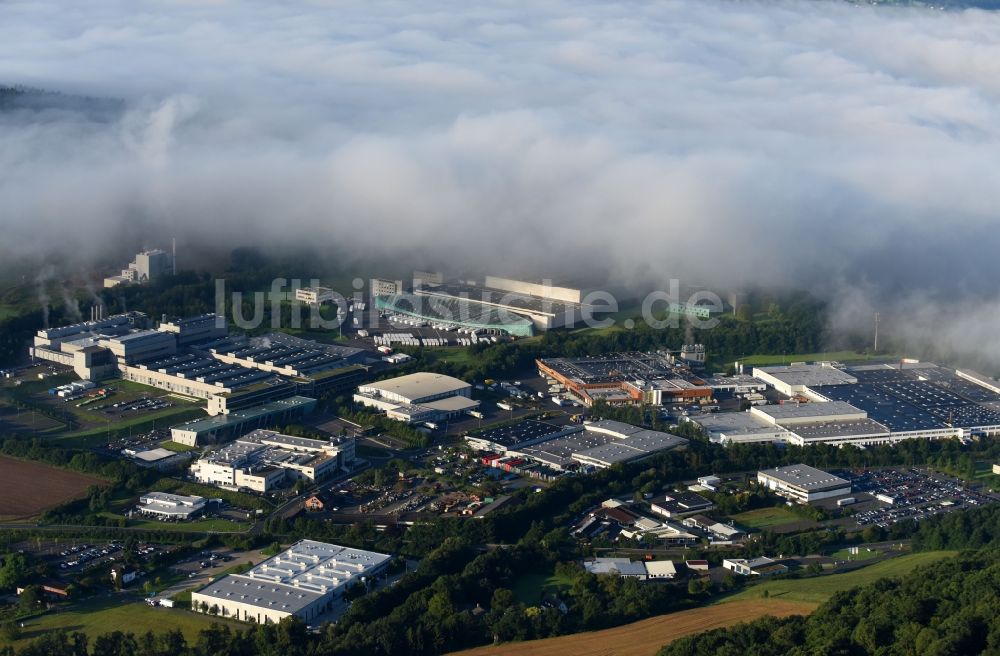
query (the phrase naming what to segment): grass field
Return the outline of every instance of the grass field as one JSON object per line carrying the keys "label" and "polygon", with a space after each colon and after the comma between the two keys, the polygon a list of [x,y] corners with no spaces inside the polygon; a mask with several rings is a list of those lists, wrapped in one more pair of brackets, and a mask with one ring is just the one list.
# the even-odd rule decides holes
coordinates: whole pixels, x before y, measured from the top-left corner
{"label": "grass field", "polygon": [[[76,603],[66,609],[28,620],[18,641],[11,643],[18,647],[23,646],[32,639],[52,630],[80,631],[93,638],[100,634],[119,630],[141,635],[148,631],[161,632],[176,629],[180,630],[191,643],[196,639],[199,631],[216,622],[238,627],[239,624],[183,610],[149,606],[139,600],[121,604],[121,599],[112,597]],[[0,638],[0,646],[10,644]]]}
{"label": "grass field", "polygon": [[33,517],[48,509],[85,495],[90,486],[106,483],[101,479],[84,474],[60,469],[39,463],[19,460],[0,456],[0,519],[8,520]]}
{"label": "grass field", "polygon": [[976,463],[976,472],[974,482],[982,483],[994,491],[1000,490],[1000,475],[994,474],[992,470],[993,463],[990,461],[980,461]]}
{"label": "grass field", "polygon": [[655,617],[610,629],[532,641],[483,647],[456,653],[461,656],[563,656],[568,653],[577,656],[652,656],[664,645],[683,636],[749,621],[767,615],[782,617],[799,614],[809,614],[815,608],[815,604],[769,599],[755,599],[689,610]]}
{"label": "grass field", "polygon": [[756,529],[765,529],[804,521],[808,521],[786,508],[782,507],[772,507],[748,511],[731,516],[731,519],[740,525]]}
{"label": "grass field", "polygon": [[903,576],[918,567],[930,564],[955,555],[956,551],[933,551],[915,553],[896,557],[867,566],[851,572],[801,579],[772,580],[749,586],[735,595],[725,598],[719,603],[724,604],[761,598],[766,589],[770,599],[775,599],[820,604],[830,598],[834,593],[870,583],[882,578]]}
{"label": "grass field", "polygon": [[860,547],[857,554],[851,554],[848,548],[842,549],[831,554],[830,557],[838,560],[851,561],[856,561],[869,560],[878,557],[880,554],[876,551],[867,551],[864,547]]}
{"label": "grass field", "polygon": [[179,452],[181,453],[199,450],[198,447],[194,447],[186,445],[171,440],[167,440],[160,443],[159,447],[175,452]]}
{"label": "grass field", "polygon": [[0,320],[2,320],[19,315],[24,309],[17,306],[5,304],[0,304]]}
{"label": "grass field", "polygon": [[[849,351],[835,351],[829,352],[798,354],[756,355],[747,356],[739,360],[743,364],[753,366],[786,365],[795,362],[831,361],[850,362],[868,361],[874,358],[868,354]],[[892,354],[879,353],[874,359],[879,360],[890,360],[899,357]]]}
{"label": "grass field", "polygon": [[513,581],[512,591],[516,600],[527,605],[536,605],[540,603],[543,592],[550,590],[554,592],[570,586],[572,581],[554,575],[538,574],[526,574],[518,577]]}

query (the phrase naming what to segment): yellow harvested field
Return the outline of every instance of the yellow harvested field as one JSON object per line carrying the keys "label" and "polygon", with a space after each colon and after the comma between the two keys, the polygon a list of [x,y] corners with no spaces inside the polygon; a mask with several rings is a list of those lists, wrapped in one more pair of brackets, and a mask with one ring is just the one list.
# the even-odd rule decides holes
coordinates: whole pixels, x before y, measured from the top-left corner
{"label": "yellow harvested field", "polygon": [[564,656],[569,653],[575,656],[654,656],[662,646],[676,639],[692,634],[749,621],[768,615],[779,617],[809,614],[816,608],[816,604],[767,599],[735,602],[663,615],[614,628],[546,639],[482,647],[455,653],[454,656]]}

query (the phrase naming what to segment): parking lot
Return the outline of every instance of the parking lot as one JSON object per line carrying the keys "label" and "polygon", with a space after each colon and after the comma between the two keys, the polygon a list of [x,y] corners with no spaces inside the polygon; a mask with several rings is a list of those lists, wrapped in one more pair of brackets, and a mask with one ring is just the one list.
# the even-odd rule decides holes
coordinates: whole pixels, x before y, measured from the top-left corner
{"label": "parking lot", "polygon": [[886,528],[898,522],[911,519],[917,521],[938,514],[969,508],[1000,501],[995,495],[970,489],[960,480],[934,472],[912,468],[907,470],[896,469],[874,470],[861,473],[841,472],[837,474],[851,480],[854,493],[872,497],[872,501],[860,507],[854,516],[860,526],[876,525]]}

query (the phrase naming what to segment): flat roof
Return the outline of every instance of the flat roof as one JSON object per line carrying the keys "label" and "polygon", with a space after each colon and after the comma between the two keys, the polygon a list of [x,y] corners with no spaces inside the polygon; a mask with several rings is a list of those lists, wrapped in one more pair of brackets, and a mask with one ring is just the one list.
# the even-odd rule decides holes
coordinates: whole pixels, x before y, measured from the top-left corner
{"label": "flat roof", "polygon": [[444,412],[458,412],[468,410],[479,406],[480,402],[464,396],[453,396],[426,402],[421,402],[421,406]]}
{"label": "flat roof", "polygon": [[264,561],[242,574],[229,574],[195,593],[224,601],[230,601],[292,614],[344,586],[351,581],[367,574],[390,559],[389,555],[309,540],[301,540],[286,550]]}
{"label": "flat roof", "polygon": [[660,353],[624,352],[598,356],[588,356],[572,358],[546,358],[538,361],[563,376],[580,384],[598,384],[603,382],[649,380],[672,377],[676,375],[678,368],[671,364],[668,356]]}
{"label": "flat roof", "polygon": [[743,434],[747,435],[760,434],[769,434],[785,431],[782,427],[774,425],[754,416],[748,412],[728,412],[726,413],[713,413],[691,419],[692,422],[700,426],[711,434]]}
{"label": "flat roof", "polygon": [[156,491],[152,491],[141,495],[141,499],[147,499],[151,501],[166,503],[183,504],[198,504],[206,500],[204,497],[192,495],[181,495]]}
{"label": "flat roof", "polygon": [[557,436],[563,433],[567,428],[563,426],[559,426],[532,419],[523,421],[482,431],[468,435],[469,439],[483,440],[506,447],[511,448],[521,444],[542,442],[548,436]]}
{"label": "flat roof", "polygon": [[945,428],[944,423],[925,409],[916,406],[894,395],[880,385],[868,383],[860,383],[852,385],[831,386],[823,388],[822,395],[827,398],[845,401],[867,412],[868,417],[886,426],[893,432],[904,432]]}
{"label": "flat roof", "polygon": [[220,415],[194,420],[173,426],[170,428],[198,433],[227,427],[258,419],[273,414],[316,405],[316,399],[302,396],[294,396],[289,398],[273,401],[254,407],[232,412],[227,415]]}
{"label": "flat roof", "polygon": [[770,405],[754,406],[753,411],[767,415],[776,421],[806,419],[813,417],[850,416],[856,416],[860,414],[865,414],[863,410],[843,401],[832,401],[828,402],[788,403],[777,405]]}
{"label": "flat roof", "polygon": [[520,311],[535,314],[557,316],[582,307],[577,303],[536,296],[521,292],[517,292],[476,285],[464,285],[452,283],[445,283],[438,285],[424,285],[413,290],[416,295],[457,298],[482,304],[508,308],[516,312]]}
{"label": "flat roof", "polygon": [[797,424],[789,428],[790,432],[806,440],[833,439],[843,437],[863,436],[867,435],[888,436],[890,432],[888,428],[871,419],[861,419],[863,420],[833,421]]}
{"label": "flat roof", "polygon": [[424,295],[403,293],[376,297],[376,308],[433,322],[441,322],[470,327],[495,328],[511,331],[530,331],[533,324],[531,320],[513,310],[509,310],[480,302],[474,299],[464,299],[450,296]]}
{"label": "flat roof", "polygon": [[586,570],[591,573],[596,575],[605,574],[617,574],[623,576],[646,576],[646,569],[645,564],[641,561],[631,561],[627,558],[596,558],[591,561],[585,561],[584,565]]}
{"label": "flat roof", "polygon": [[177,455],[176,453],[162,447],[136,452],[134,457],[145,462],[154,462]]}
{"label": "flat roof", "polygon": [[786,484],[811,492],[850,486],[850,482],[834,475],[804,464],[798,464],[773,469],[761,470],[757,473],[774,478]]}
{"label": "flat roof", "polygon": [[645,568],[649,576],[670,576],[676,574],[676,568],[674,563],[669,560],[663,560],[659,561],[645,561]]}
{"label": "flat roof", "polygon": [[856,383],[857,379],[845,371],[829,365],[813,364],[797,364],[785,366],[777,366],[755,367],[753,371],[765,373],[791,386],[800,386],[811,387],[840,384],[849,384]]}
{"label": "flat roof", "polygon": [[417,399],[440,394],[455,393],[470,388],[470,384],[456,378],[442,374],[427,372],[419,372],[386,380],[361,385],[358,389],[375,390],[380,392],[394,394],[409,399]]}

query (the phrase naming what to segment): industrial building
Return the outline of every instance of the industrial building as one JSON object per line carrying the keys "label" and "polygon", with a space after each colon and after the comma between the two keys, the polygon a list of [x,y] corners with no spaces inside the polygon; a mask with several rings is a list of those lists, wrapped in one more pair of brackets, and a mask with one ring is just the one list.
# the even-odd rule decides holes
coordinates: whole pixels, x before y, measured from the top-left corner
{"label": "industrial building", "polygon": [[258,429],[221,448],[205,455],[190,467],[191,475],[199,482],[231,489],[246,489],[263,493],[292,480],[322,481],[338,472],[349,470],[354,461],[355,449],[354,438],[338,437],[322,440],[285,435],[269,430]]}
{"label": "industrial building", "polygon": [[370,294],[373,299],[383,296],[391,296],[405,292],[405,286],[403,280],[394,280],[378,278],[372,278],[370,281]]}
{"label": "industrial building", "polygon": [[303,287],[295,290],[295,300],[312,305],[319,305],[334,302],[339,296],[334,290],[324,287]]}
{"label": "industrial building", "polygon": [[227,575],[192,593],[191,606],[193,611],[210,613],[243,621],[262,623],[276,623],[292,615],[309,622],[331,609],[334,601],[342,595],[345,588],[358,581],[369,580],[383,573],[390,563],[390,556],[378,553],[309,540],[301,540],[285,551],[264,561],[244,573]]}
{"label": "industrial building", "polygon": [[362,365],[366,355],[362,349],[317,343],[278,333],[258,338],[228,336],[225,324],[214,313],[169,321],[164,317],[155,330],[148,328],[149,320],[142,313],[129,313],[59,328],[39,330],[29,351],[32,357],[71,366],[82,379],[94,381],[117,375],[124,379],[189,397],[207,400],[206,409],[210,415],[225,414],[296,394],[314,394],[351,389],[365,377],[367,369]]}
{"label": "industrial building", "polygon": [[691,514],[707,511],[714,507],[713,503],[707,499],[693,492],[672,492],[651,501],[651,510],[655,513],[668,518],[682,517]]}
{"label": "industrial building", "polygon": [[465,441],[474,449],[499,453],[506,453],[510,451],[517,451],[523,448],[581,431],[580,427],[575,425],[559,426],[531,419],[478,432],[464,436]]}
{"label": "industrial building", "polygon": [[176,253],[171,254],[159,249],[145,250],[137,254],[134,259],[126,268],[122,270],[120,275],[111,276],[104,279],[104,287],[109,288],[128,283],[145,283],[165,275],[175,272],[175,263]]}
{"label": "industrial building", "polygon": [[732,412],[730,413],[713,413],[685,419],[700,426],[703,430],[707,432],[711,441],[726,445],[736,443],[783,442],[789,441],[791,437],[790,433],[782,427],[775,425],[755,416],[748,412]]}
{"label": "industrial building", "polygon": [[764,577],[787,573],[788,567],[768,557],[761,556],[753,559],[723,559],[723,566],[724,568],[742,576],[756,576]]}
{"label": "industrial building", "polygon": [[436,324],[442,324],[462,329],[508,334],[520,337],[528,337],[534,335],[534,325],[530,319],[504,308],[482,303],[473,299],[400,293],[375,297],[375,306],[377,310],[393,315],[412,318]]}
{"label": "industrial building", "polygon": [[311,412],[316,407],[317,399],[301,396],[295,396],[271,401],[253,407],[224,414],[190,421],[171,427],[171,440],[184,445],[194,447],[214,443],[220,443],[246,433],[254,429],[290,423]]}
{"label": "industrial building", "polygon": [[421,372],[358,386],[354,401],[383,412],[391,419],[408,423],[415,423],[442,420],[462,414],[479,406],[479,402],[471,399],[471,385],[459,379],[436,373]]}
{"label": "industrial building", "polygon": [[641,561],[632,561],[628,558],[616,557],[599,557],[592,560],[584,561],[584,567],[587,572],[596,575],[609,575],[618,576],[624,578],[633,578],[644,581],[647,580],[648,575],[645,564]]}
{"label": "industrial building", "polygon": [[807,364],[802,363],[785,366],[757,367],[753,369],[752,376],[770,385],[779,392],[790,397],[800,395],[808,396],[810,388],[832,385],[853,384],[858,382],[857,378],[829,363]]}
{"label": "industrial building", "polygon": [[536,332],[562,327],[572,327],[593,309],[584,302],[586,293],[580,289],[494,276],[486,276],[483,282],[475,281],[446,282],[444,275],[438,272],[414,271],[412,289],[403,289],[402,281],[373,279],[371,285],[376,308],[381,311],[464,328],[511,334],[517,336],[529,336]]}
{"label": "industrial building", "polygon": [[159,492],[148,492],[140,497],[137,509],[140,513],[167,519],[184,520],[191,519],[203,513],[207,504],[207,500],[199,496],[188,496]]}
{"label": "industrial building", "polygon": [[139,450],[124,449],[123,453],[131,457],[133,461],[139,466],[145,468],[156,469],[162,471],[178,468],[182,465],[187,463],[189,459],[188,454],[175,452],[161,447],[149,449]]}
{"label": "industrial building", "polygon": [[660,405],[693,403],[711,400],[713,389],[701,378],[694,375],[686,365],[680,364],[667,353],[617,353],[604,356],[542,359],[535,361],[539,374],[562,385],[588,407],[601,400],[613,405],[640,404]]}
{"label": "industrial building", "polygon": [[115,374],[117,363],[110,350],[99,343],[148,328],[150,322],[146,315],[137,311],[106,317],[102,317],[103,305],[92,308],[92,320],[64,326],[38,330],[29,349],[29,355],[34,359],[40,359],[71,367],[81,379],[95,381]]}
{"label": "industrial building", "polygon": [[862,420],[868,416],[865,412],[845,402],[836,401],[823,403],[788,403],[753,407],[749,411],[750,415],[761,419],[770,424],[786,428],[800,424],[830,421],[841,421]]}
{"label": "industrial building", "polygon": [[802,464],[759,471],[757,475],[757,482],[780,495],[798,503],[805,504],[824,499],[849,495],[851,491],[851,485],[849,481],[812,467]]}
{"label": "industrial building", "polygon": [[557,427],[531,420],[466,437],[466,441],[471,447],[483,450],[500,451],[512,456],[530,459],[558,471],[574,470],[582,467],[605,468],[615,464],[642,460],[664,451],[685,446],[688,440],[666,433],[649,430],[616,421],[605,420],[563,427]]}
{"label": "industrial building", "polygon": [[[750,414],[754,419],[789,431],[782,439],[793,444],[821,443],[866,446],[895,443],[905,439],[938,439],[1000,434],[1000,384],[975,372],[946,369],[930,363],[905,360],[900,362],[849,367],[841,367],[831,363],[797,364],[787,367],[767,367],[754,369],[754,376],[784,394],[806,402],[752,407]],[[707,420],[708,428],[712,433],[712,420]],[[719,430],[721,442],[728,440]],[[735,439],[729,441],[752,441]]]}

